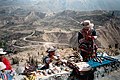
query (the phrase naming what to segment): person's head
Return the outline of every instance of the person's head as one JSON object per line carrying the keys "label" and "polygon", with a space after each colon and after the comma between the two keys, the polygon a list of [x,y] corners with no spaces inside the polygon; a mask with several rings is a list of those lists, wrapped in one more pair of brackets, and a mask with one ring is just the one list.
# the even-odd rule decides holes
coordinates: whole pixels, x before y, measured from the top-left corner
{"label": "person's head", "polygon": [[91,20],[86,20],[82,22],[81,21],[81,25],[85,27],[87,27],[93,29],[94,24],[89,21]]}
{"label": "person's head", "polygon": [[7,54],[6,53],[6,51],[5,53],[1,47],[0,50],[0,58],[4,56],[3,55]]}
{"label": "person's head", "polygon": [[52,46],[48,48],[46,52],[47,52],[49,56],[55,55],[55,51],[58,50],[54,47]]}
{"label": "person's head", "polygon": [[51,56],[55,55],[55,51],[51,51],[50,53],[49,51],[49,56]]}

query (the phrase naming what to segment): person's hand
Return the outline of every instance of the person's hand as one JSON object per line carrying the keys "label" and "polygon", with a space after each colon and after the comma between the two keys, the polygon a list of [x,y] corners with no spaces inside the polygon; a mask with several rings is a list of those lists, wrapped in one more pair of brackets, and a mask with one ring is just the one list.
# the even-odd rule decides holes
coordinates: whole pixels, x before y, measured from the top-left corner
{"label": "person's hand", "polygon": [[88,39],[96,39],[98,37],[96,36],[88,36]]}
{"label": "person's hand", "polygon": [[93,52],[92,57],[96,57],[96,53],[95,55]]}
{"label": "person's hand", "polygon": [[97,40],[97,36],[93,36],[95,40],[96,38]]}
{"label": "person's hand", "polygon": [[94,39],[94,36],[88,36],[88,38],[89,40]]}
{"label": "person's hand", "polygon": [[90,39],[96,39],[98,37],[96,36],[89,36]]}
{"label": "person's hand", "polygon": [[61,60],[62,63],[67,64],[67,60]]}
{"label": "person's hand", "polygon": [[92,36],[88,36],[88,38],[92,38]]}
{"label": "person's hand", "polygon": [[58,57],[57,56],[53,56],[54,59],[57,60],[58,60]]}

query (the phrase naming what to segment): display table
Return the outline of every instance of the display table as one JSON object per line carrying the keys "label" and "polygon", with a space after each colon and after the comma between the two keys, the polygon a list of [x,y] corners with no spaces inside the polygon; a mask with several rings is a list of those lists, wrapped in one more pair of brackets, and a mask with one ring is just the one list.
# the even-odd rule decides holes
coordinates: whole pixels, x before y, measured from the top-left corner
{"label": "display table", "polygon": [[69,78],[67,77],[69,77],[71,72],[62,71],[62,72],[55,74],[48,75],[46,76],[42,76],[38,75],[37,78],[37,80],[65,80]]}

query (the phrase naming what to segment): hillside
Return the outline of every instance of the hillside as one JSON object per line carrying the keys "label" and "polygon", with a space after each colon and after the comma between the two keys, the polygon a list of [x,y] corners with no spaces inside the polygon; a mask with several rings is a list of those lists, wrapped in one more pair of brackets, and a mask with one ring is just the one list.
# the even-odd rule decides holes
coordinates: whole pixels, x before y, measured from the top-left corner
{"label": "hillside", "polygon": [[[1,32],[0,39],[5,41],[8,42],[17,41],[13,43],[14,46],[14,43],[17,47],[21,46],[22,47],[30,45],[36,45],[40,44],[43,45],[43,43],[47,42],[57,43],[61,43],[69,45],[71,47],[76,47],[77,45],[77,33],[82,27],[80,24],[81,21],[88,19],[92,21],[95,25],[96,31],[97,29],[98,41],[98,45],[106,48],[110,45],[114,46],[115,44],[119,44],[119,40],[120,40],[119,36],[120,32],[119,29],[120,11],[81,11],[74,11],[68,10],[64,11],[54,14],[48,16],[46,13],[39,12],[33,11],[25,11],[20,9],[18,10],[18,8],[16,12],[16,10],[11,13],[5,13],[7,14],[0,13],[1,17],[0,20],[0,24]],[[34,31],[36,32],[32,35],[30,34],[34,32]],[[23,45],[23,42],[27,43]],[[30,41],[25,41],[25,39],[28,40]],[[17,11],[18,12],[20,13],[18,15]],[[17,35],[18,36],[13,36],[13,35]],[[65,46],[67,45],[63,45],[61,46]],[[24,15],[23,13],[24,11]],[[2,16],[3,15],[5,16]]]}

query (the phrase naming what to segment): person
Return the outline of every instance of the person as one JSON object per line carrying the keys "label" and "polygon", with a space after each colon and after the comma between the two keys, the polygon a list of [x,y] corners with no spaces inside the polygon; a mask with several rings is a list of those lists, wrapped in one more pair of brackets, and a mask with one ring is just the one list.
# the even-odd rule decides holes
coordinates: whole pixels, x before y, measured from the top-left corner
{"label": "person", "polygon": [[83,28],[78,34],[78,38],[79,48],[81,55],[83,59],[83,61],[88,61],[91,57],[95,57],[96,56],[97,46],[94,41],[96,38],[97,40],[96,30],[94,28],[94,24],[89,21],[91,20],[86,20],[82,22],[81,21],[81,26],[82,24]]}
{"label": "person", "polygon": [[8,76],[4,73],[5,71],[6,65],[2,62],[0,62],[0,80],[8,80],[7,77]]}
{"label": "person", "polygon": [[0,49],[0,61],[4,63],[6,66],[5,70],[12,70],[11,64],[10,63],[8,59],[4,56],[6,53],[6,51],[5,53],[1,47]]}
{"label": "person", "polygon": [[56,48],[52,46],[53,47],[49,47],[46,52],[49,54],[43,59],[43,61],[45,65],[40,69],[42,70],[50,68],[53,61],[54,60],[60,60],[60,56],[58,54],[57,56],[55,52],[57,49]]}

